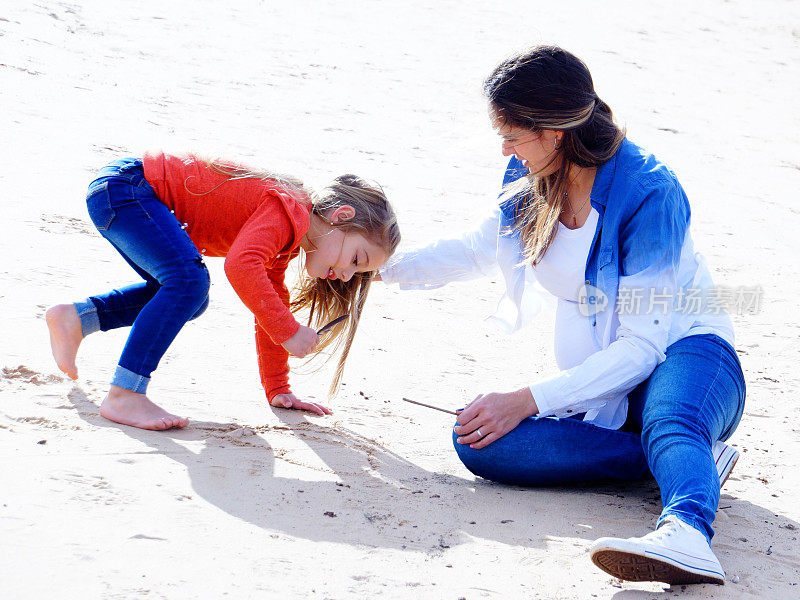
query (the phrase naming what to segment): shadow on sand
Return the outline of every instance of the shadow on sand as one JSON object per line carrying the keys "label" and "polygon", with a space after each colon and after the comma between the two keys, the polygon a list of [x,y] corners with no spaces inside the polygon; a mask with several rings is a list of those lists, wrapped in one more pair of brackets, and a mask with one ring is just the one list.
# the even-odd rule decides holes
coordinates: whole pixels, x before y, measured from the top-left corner
{"label": "shadow on sand", "polygon": [[[435,555],[475,537],[530,548],[584,545],[575,540],[591,540],[607,535],[627,537],[643,534],[651,528],[660,510],[659,492],[654,480],[544,489],[518,488],[426,470],[373,441],[347,429],[324,427],[308,420],[304,413],[274,409],[282,424],[251,427],[235,423],[193,422],[186,429],[155,432],[114,424],[99,416],[98,408],[77,385],[68,395],[81,418],[94,427],[113,427],[186,468],[195,493],[224,512],[265,529],[311,540],[420,551]],[[727,514],[717,520],[718,534],[714,547],[723,549],[723,563],[747,564],[753,556],[731,541],[748,535],[747,529],[775,523],[777,535],[797,535],[798,523],[761,507],[723,494],[720,511]],[[771,555],[776,568],[794,568],[794,556]],[[283,462],[293,464],[292,474],[300,469],[308,478],[281,475]],[[628,599],[658,596],[652,592],[640,597],[634,590],[623,590],[615,598]],[[188,449],[183,442],[203,442],[199,453]],[[275,441],[280,447],[273,447],[263,436]],[[317,459],[308,460],[308,448]]]}

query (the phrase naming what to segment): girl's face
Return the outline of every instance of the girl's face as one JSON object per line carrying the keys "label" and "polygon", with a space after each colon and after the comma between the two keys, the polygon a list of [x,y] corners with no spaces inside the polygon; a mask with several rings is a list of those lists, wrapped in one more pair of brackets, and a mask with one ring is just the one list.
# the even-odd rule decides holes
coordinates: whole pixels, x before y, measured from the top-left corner
{"label": "girl's face", "polygon": [[529,171],[533,176],[546,176],[555,172],[560,165],[557,155],[557,148],[560,143],[561,134],[554,130],[545,129],[540,131],[534,131],[527,129],[503,124],[499,118],[493,115],[492,119],[494,128],[502,138],[502,155],[507,156],[515,155]]}
{"label": "girl's face", "polygon": [[[346,232],[339,228],[325,225],[322,233],[311,240],[314,248],[306,252],[305,269],[310,276],[320,278],[338,279],[349,282],[354,273],[375,271],[384,264],[388,257],[383,248],[356,232]],[[346,205],[338,208],[327,217],[334,223],[346,221],[352,218],[354,211],[352,207]]]}

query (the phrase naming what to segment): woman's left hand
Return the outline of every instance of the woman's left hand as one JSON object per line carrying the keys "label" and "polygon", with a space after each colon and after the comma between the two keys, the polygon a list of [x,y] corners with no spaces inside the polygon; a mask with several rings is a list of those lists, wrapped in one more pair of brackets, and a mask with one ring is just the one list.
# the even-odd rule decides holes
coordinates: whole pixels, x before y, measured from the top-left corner
{"label": "woman's left hand", "polygon": [[457,441],[461,444],[467,444],[474,449],[484,448],[512,430],[525,418],[538,414],[538,408],[529,388],[525,387],[517,391],[505,393],[492,393],[484,395],[478,395],[466,408],[459,412],[457,419],[459,425],[453,429],[458,436]]}

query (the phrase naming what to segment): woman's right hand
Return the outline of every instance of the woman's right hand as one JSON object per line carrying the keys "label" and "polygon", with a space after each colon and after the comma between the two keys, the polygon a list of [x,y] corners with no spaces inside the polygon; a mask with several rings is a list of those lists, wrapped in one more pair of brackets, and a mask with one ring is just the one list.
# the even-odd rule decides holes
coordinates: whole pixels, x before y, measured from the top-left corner
{"label": "woman's right hand", "polygon": [[314,329],[301,325],[297,332],[291,337],[281,344],[291,355],[302,358],[306,356],[315,350],[319,343],[320,337]]}

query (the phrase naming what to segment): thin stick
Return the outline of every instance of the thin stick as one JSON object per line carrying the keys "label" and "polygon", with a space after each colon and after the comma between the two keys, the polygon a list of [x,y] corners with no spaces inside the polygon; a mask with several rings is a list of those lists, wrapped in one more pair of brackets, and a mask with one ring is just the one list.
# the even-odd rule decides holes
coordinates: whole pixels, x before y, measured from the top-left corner
{"label": "thin stick", "polygon": [[406,398],[402,398],[402,400],[407,402],[429,408],[457,416],[458,412],[442,408],[428,404],[412,400]]}
{"label": "thin stick", "polygon": [[349,314],[345,314],[333,320],[327,324],[317,331],[317,334],[320,335],[327,331],[327,330],[331,328],[345,319],[349,317]]}

